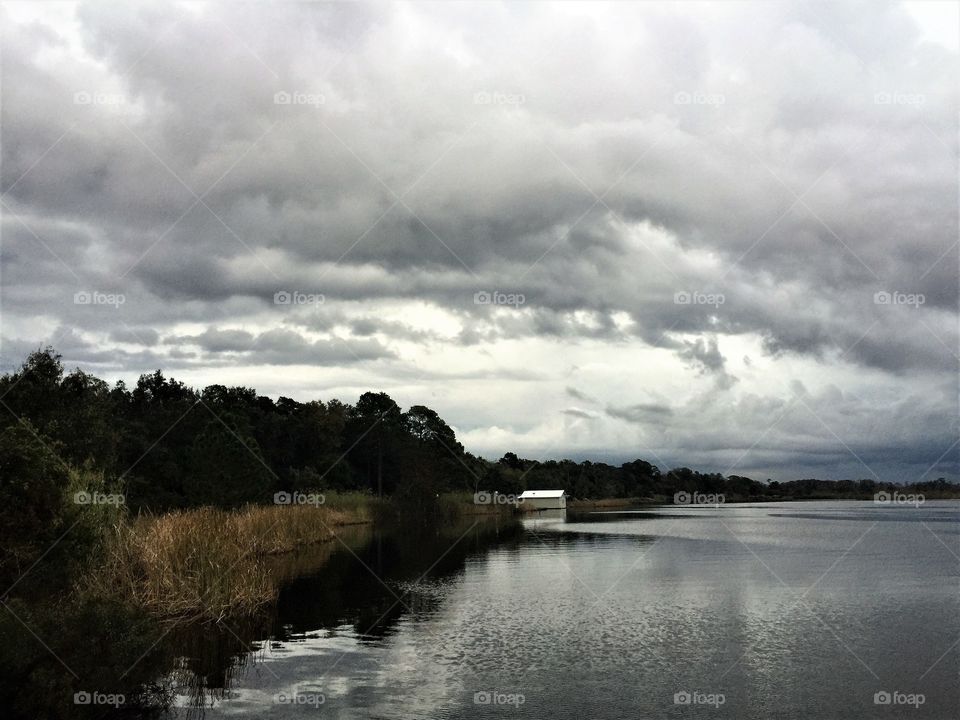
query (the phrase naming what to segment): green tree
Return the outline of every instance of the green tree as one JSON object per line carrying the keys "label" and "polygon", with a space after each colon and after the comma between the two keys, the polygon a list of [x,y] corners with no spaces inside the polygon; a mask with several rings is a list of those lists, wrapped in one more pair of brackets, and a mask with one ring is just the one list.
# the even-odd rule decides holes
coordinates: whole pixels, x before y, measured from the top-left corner
{"label": "green tree", "polygon": [[153,373],[141,375],[128,400],[122,400],[123,414],[119,468],[121,476],[125,478],[131,506],[137,509],[145,507],[160,510],[186,505],[184,482],[191,457],[193,442],[210,418],[209,412],[198,405],[199,396],[197,392],[172,378],[166,379],[160,370]]}
{"label": "green tree", "polygon": [[187,476],[183,485],[188,503],[194,505],[236,506],[248,502],[263,502],[268,499],[273,482],[273,477],[253,436],[239,425],[231,426],[229,417],[222,422],[218,419],[211,419],[194,441],[191,450]]}
{"label": "green tree", "polygon": [[433,494],[454,488],[465,489],[474,486],[476,473],[468,469],[468,459],[452,428],[433,410],[421,404],[411,407],[402,417],[403,426],[412,442],[413,448],[405,454],[406,463],[403,484],[429,480],[429,492]]}
{"label": "green tree", "polygon": [[17,422],[17,418],[27,419],[42,434],[48,437],[56,437],[58,433],[57,423],[62,416],[60,385],[63,375],[63,368],[60,355],[50,347],[30,353],[18,371],[0,379],[0,394],[6,407],[0,415],[0,424],[7,425]]}
{"label": "green tree", "polygon": [[65,507],[65,492],[70,480],[69,470],[46,442],[40,439],[36,430],[26,421],[9,426],[0,433],[0,578],[5,589],[44,554],[63,531]]}
{"label": "green tree", "polygon": [[378,497],[383,495],[385,473],[389,474],[388,485],[395,485],[398,472],[402,438],[402,414],[398,405],[384,392],[368,392],[361,395],[351,415],[347,440],[352,446],[351,454],[355,463],[363,469],[369,487],[376,490]]}
{"label": "green tree", "polygon": [[77,368],[63,379],[60,389],[62,408],[61,419],[58,423],[58,440],[64,443],[66,458],[75,466],[91,466],[112,474],[116,471],[120,431],[114,411],[114,401],[108,383]]}

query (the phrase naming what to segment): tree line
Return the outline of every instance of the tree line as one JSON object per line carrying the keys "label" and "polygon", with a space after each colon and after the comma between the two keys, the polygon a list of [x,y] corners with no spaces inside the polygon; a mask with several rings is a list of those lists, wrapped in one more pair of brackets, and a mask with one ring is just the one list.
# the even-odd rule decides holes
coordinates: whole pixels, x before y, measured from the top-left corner
{"label": "tree line", "polygon": [[[663,470],[641,458],[615,467],[606,463],[528,460],[509,452],[496,462],[467,453],[451,427],[431,408],[417,404],[404,411],[384,392],[366,392],[352,405],[337,400],[300,402],[283,396],[275,401],[249,388],[215,384],[198,391],[158,371],[142,375],[131,389],[122,380],[112,385],[79,369],[65,373],[61,357],[50,347],[31,353],[19,369],[0,377],[0,469],[4,469],[4,495],[26,492],[30,466],[43,468],[30,492],[39,497],[56,492],[52,478],[72,468],[123,495],[130,509],[158,511],[206,505],[229,507],[249,503],[272,502],[274,494],[332,490],[357,490],[417,502],[446,491],[519,493],[526,489],[562,488],[574,498],[664,498],[680,491],[723,494],[729,499],[861,497],[883,489],[902,488],[869,480],[764,482],[741,476],[698,472],[685,467]],[[941,479],[913,486],[934,496],[956,488]]]}

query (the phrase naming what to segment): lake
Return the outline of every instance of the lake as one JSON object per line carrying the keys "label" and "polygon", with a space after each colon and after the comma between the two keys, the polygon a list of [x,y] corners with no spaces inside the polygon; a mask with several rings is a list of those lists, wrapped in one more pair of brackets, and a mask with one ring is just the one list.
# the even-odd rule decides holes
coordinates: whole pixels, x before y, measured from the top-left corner
{"label": "lake", "polygon": [[285,587],[266,620],[243,626],[187,628],[172,635],[185,655],[176,672],[178,713],[195,717],[470,718],[653,718],[694,716],[724,718],[960,718],[960,503],[944,501],[904,507],[861,502],[816,502],[656,508],[525,519],[521,525],[480,523],[441,533],[356,531],[318,551],[320,557],[287,559]]}

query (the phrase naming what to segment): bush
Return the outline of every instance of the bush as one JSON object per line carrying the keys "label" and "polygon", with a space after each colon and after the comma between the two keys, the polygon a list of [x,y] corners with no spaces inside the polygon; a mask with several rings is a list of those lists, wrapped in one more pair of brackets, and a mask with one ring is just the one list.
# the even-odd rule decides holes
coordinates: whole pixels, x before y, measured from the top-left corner
{"label": "bush", "polygon": [[0,433],[0,578],[5,588],[15,582],[43,556],[64,530],[65,495],[70,483],[70,471],[47,442],[43,441],[31,425],[25,421],[8,427]]}

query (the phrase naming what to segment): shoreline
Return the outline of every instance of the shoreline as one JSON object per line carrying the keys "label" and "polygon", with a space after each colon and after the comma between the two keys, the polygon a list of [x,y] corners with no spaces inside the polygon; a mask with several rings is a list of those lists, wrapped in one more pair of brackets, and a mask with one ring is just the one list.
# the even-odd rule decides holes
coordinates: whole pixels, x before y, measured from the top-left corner
{"label": "shoreline", "polygon": [[[360,494],[331,495],[330,505],[248,505],[233,509],[206,507],[119,519],[104,542],[103,553],[106,559],[78,584],[78,591],[95,598],[131,603],[159,620],[184,619],[218,620],[252,613],[275,600],[284,580],[272,571],[272,562],[279,558],[295,558],[299,552],[329,544],[338,537],[337,529],[385,527],[410,521],[404,504]],[[465,494],[442,495],[432,521],[439,527],[462,521],[517,517],[520,513],[506,506],[471,504]],[[674,503],[671,497],[571,499],[566,507],[570,513],[667,507],[682,508],[704,507],[712,505]],[[870,501],[874,497],[763,497],[734,497],[717,505],[828,501]],[[960,500],[960,496],[924,498],[928,500]]]}
{"label": "shoreline", "polygon": [[[699,503],[674,503],[672,497],[664,496],[660,498],[608,498],[596,500],[572,500],[567,502],[567,509],[575,511],[594,509],[638,508],[647,507],[697,507]],[[820,495],[802,496],[803,497],[791,496],[773,497],[769,496],[751,497],[734,496],[725,498],[719,505],[743,504],[769,504],[783,502],[809,502],[848,501],[867,502],[876,501],[873,495],[842,497]],[[960,500],[960,493],[950,495],[923,496],[922,502]],[[711,507],[716,503],[703,503]],[[881,504],[897,504],[895,503],[877,503]]]}
{"label": "shoreline", "polygon": [[[160,620],[183,619],[220,620],[227,617],[250,614],[275,600],[283,581],[271,567],[278,558],[295,558],[299,552],[329,544],[338,538],[337,529],[385,527],[406,521],[406,509],[402,504],[357,493],[331,496],[328,505],[248,505],[231,510],[207,506],[119,520],[104,542],[103,554],[107,558],[77,585],[79,592],[92,597],[131,603]],[[465,503],[460,495],[441,496],[433,522],[442,527],[466,518],[492,518],[509,516],[502,508],[479,509]]]}

